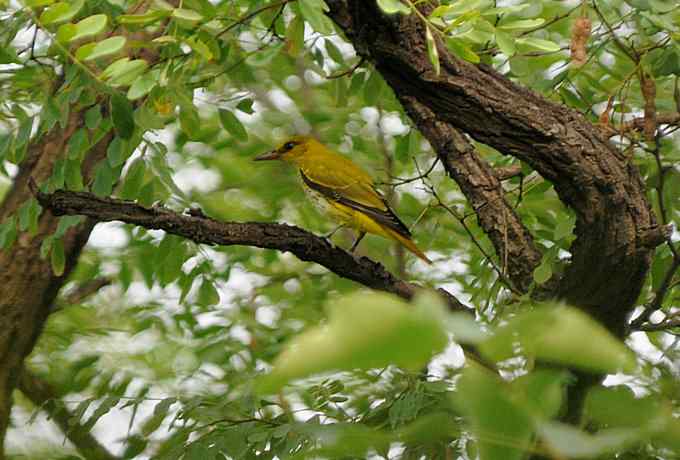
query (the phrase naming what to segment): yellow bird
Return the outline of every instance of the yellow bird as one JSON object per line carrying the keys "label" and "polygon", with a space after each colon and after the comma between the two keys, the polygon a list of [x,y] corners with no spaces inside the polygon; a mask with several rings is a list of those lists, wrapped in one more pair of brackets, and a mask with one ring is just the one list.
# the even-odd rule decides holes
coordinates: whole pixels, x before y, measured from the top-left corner
{"label": "yellow bird", "polygon": [[397,241],[414,254],[428,263],[432,263],[422,251],[412,242],[410,230],[396,215],[376,188],[370,175],[346,157],[330,150],[314,138],[307,136],[294,136],[282,144],[276,149],[256,157],[254,161],[273,160],[282,160],[292,164],[298,168],[304,189],[319,209],[342,224],[356,230],[359,234],[350,251],[355,249],[366,233],[376,234]]}

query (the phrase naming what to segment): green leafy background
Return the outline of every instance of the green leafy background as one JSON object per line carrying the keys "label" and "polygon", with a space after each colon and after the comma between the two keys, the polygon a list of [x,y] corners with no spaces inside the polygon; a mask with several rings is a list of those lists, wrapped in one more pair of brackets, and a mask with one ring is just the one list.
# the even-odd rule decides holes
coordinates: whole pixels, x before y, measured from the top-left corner
{"label": "green leafy background", "polygon": [[[455,458],[514,459],[536,451],[563,458],[676,458],[680,428],[677,418],[677,332],[633,333],[626,346],[569,306],[535,304],[514,299],[493,270],[493,248],[477,224],[472,209],[439,164],[427,142],[413,127],[380,75],[360,60],[326,15],[324,0],[299,0],[295,2],[185,0],[179,8],[157,0],[144,13],[134,13],[126,0],[28,0],[23,3],[0,1],[0,194],[6,190],[32,139],[66,124],[70,113],[80,113],[83,120],[43,188],[85,190],[182,210],[195,204],[217,220],[288,222],[321,235],[334,227],[307,203],[293,171],[284,165],[255,163],[251,159],[294,133],[310,133],[371,171],[434,264],[430,268],[384,239],[368,236],[359,251],[420,285],[449,288],[476,309],[477,322],[447,313],[434,296],[423,296],[411,307],[386,295],[377,295],[287,253],[243,247],[203,247],[163,233],[116,224],[99,225],[65,292],[95,277],[109,277],[115,282],[81,303],[59,303],[27,365],[50,381],[72,414],[125,458],[367,458]],[[437,39],[462,59],[492,65],[519,83],[578,110],[596,124],[612,97],[611,123],[642,112],[638,74],[642,69],[656,80],[658,112],[678,111],[673,95],[680,69],[680,12],[662,0],[596,2],[598,13],[587,3],[561,1],[501,2],[461,0],[440,3],[425,21],[429,56],[438,69]],[[523,164],[523,175],[505,182],[507,194],[545,254],[534,275],[537,286],[561,271],[568,256],[575,216],[560,203],[550,183]],[[642,171],[652,205],[666,204],[665,223],[679,224],[680,158],[674,128],[666,128],[658,147],[665,185],[659,188],[659,164],[642,137],[620,144]],[[38,410],[18,393],[9,444],[18,458],[80,458],[71,445],[49,432]],[[620,375],[587,396],[585,427],[600,427],[596,434],[556,422],[570,374],[541,365],[547,361]],[[584,11],[594,22],[586,66],[569,66],[570,24]],[[0,246],[12,245],[19,231],[36,228],[40,207],[33,199],[0,226]],[[110,131],[115,135],[91,185],[83,184],[79,165],[91,147]],[[668,245],[659,247],[639,304],[648,303],[673,261]],[[63,233],[81,219],[64,216],[56,233],[42,247],[56,274],[64,270]],[[625,30],[643,59],[637,65],[621,52],[600,19]],[[498,361],[503,379],[469,358],[465,369],[459,344],[478,345],[486,360]],[[386,14],[417,14],[409,0],[378,0]],[[479,151],[493,166],[513,165],[513,159],[478,144]],[[677,315],[677,291],[670,293],[657,315]],[[339,231],[333,242],[348,247],[352,233]],[[432,189],[448,205],[445,209],[432,197]]]}

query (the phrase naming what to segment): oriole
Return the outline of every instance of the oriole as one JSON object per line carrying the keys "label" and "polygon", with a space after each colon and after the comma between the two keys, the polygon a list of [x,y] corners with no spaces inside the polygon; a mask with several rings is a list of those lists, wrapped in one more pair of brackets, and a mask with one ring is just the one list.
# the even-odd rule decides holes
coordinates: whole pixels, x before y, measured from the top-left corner
{"label": "oriole", "polygon": [[431,263],[430,259],[412,242],[410,231],[389,206],[385,199],[376,188],[370,175],[348,158],[332,151],[310,136],[294,136],[274,150],[258,156],[253,160],[282,160],[292,164],[298,169],[304,189],[320,210],[341,223],[356,230],[358,235],[350,251],[355,249],[366,233],[376,234],[397,241],[414,254],[426,262]]}

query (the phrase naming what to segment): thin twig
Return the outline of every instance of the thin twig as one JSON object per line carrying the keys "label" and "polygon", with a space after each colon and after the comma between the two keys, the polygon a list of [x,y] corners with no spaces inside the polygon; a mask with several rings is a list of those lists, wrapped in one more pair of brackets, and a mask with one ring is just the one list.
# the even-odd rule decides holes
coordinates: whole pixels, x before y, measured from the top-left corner
{"label": "thin twig", "polygon": [[365,61],[365,58],[362,56],[358,62],[350,68],[337,74],[329,75],[324,78],[328,79],[336,79],[349,75],[353,74]]}
{"label": "thin twig", "polygon": [[240,25],[244,24],[256,16],[265,11],[273,8],[277,8],[295,0],[283,0],[278,2],[271,4],[263,6],[247,14],[238,20],[228,26],[217,34],[216,37],[219,38],[231,30]]}

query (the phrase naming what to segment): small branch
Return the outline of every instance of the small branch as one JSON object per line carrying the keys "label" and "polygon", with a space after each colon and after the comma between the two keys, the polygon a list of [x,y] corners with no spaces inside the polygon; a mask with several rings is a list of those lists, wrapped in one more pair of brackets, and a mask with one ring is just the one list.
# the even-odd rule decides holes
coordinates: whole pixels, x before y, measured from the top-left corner
{"label": "small branch", "polygon": [[117,460],[118,458],[110,453],[90,432],[56,397],[55,391],[51,388],[50,384],[23,368],[19,381],[18,388],[34,405],[47,413],[50,419],[56,423],[65,435],[85,458],[93,460]]}
{"label": "small branch", "polygon": [[[616,128],[609,126],[606,132],[609,137],[619,134],[626,133],[632,131],[640,131],[644,129],[645,120],[644,116],[627,121],[620,125],[620,127]],[[680,112],[661,112],[656,114],[656,122],[657,126],[664,125],[673,125],[675,126],[680,125]]]}
{"label": "small branch", "polygon": [[[516,293],[525,293],[533,281],[533,271],[541,262],[543,256],[535,244],[532,236],[515,211],[505,198],[505,192],[495,170],[482,158],[477,154],[475,147],[467,137],[448,123],[442,121],[436,113],[411,96],[403,96],[399,99],[420,130],[431,143],[447,173],[458,185],[476,214],[480,225],[491,241],[501,263],[501,267],[495,267],[501,279]],[[521,173],[521,168],[510,167],[507,172],[512,174]]]}
{"label": "small branch", "polygon": [[516,177],[520,176],[522,173],[522,165],[517,164],[507,166],[495,168],[494,173],[499,181],[504,181]]}
{"label": "small branch", "polygon": [[219,38],[234,28],[240,25],[244,24],[256,16],[267,10],[279,7],[284,5],[294,0],[284,0],[279,2],[271,4],[266,5],[255,10],[247,14],[228,26],[217,34],[215,38]]}
{"label": "small branch", "polygon": [[659,323],[646,323],[642,324],[635,329],[641,331],[651,332],[656,331],[666,331],[670,329],[680,327],[680,317],[673,316],[675,317],[666,320]]}
{"label": "small branch", "polygon": [[350,68],[337,74],[329,75],[324,78],[328,79],[335,79],[343,77],[349,75],[353,74],[365,61],[365,58],[362,56],[358,62]]}
{"label": "small branch", "polygon": [[[302,260],[318,263],[338,275],[373,289],[390,292],[409,301],[420,287],[395,277],[380,264],[366,257],[356,258],[350,253],[326,240],[300,228],[283,224],[251,222],[243,223],[218,221],[201,215],[195,211],[190,215],[181,214],[160,206],[148,208],[131,201],[98,197],[90,193],[59,190],[49,195],[36,190],[36,196],[41,205],[56,215],[83,215],[100,222],[119,221],[152,229],[159,229],[191,240],[197,243],[223,246],[242,245],[291,252]],[[445,290],[438,289],[452,310],[469,311],[467,307]]]}
{"label": "small branch", "polygon": [[663,279],[651,302],[646,305],[643,312],[634,320],[629,325],[628,330],[642,330],[641,327],[647,322],[651,315],[651,314],[660,309],[668,292],[674,285],[672,281],[674,276],[680,265],[680,257],[674,256],[673,261],[665,274]]}
{"label": "small branch", "polygon": [[72,304],[78,304],[87,298],[96,293],[102,288],[111,284],[112,280],[106,277],[98,277],[100,278],[95,278],[82,283],[69,292],[67,296],[59,303]]}
{"label": "small branch", "polygon": [[639,56],[631,49],[621,42],[619,38],[616,34],[612,27],[607,21],[603,14],[599,9],[595,1],[593,1],[592,5],[600,20],[605,26],[609,32],[614,42],[621,51],[632,60],[636,65],[639,61]]}

